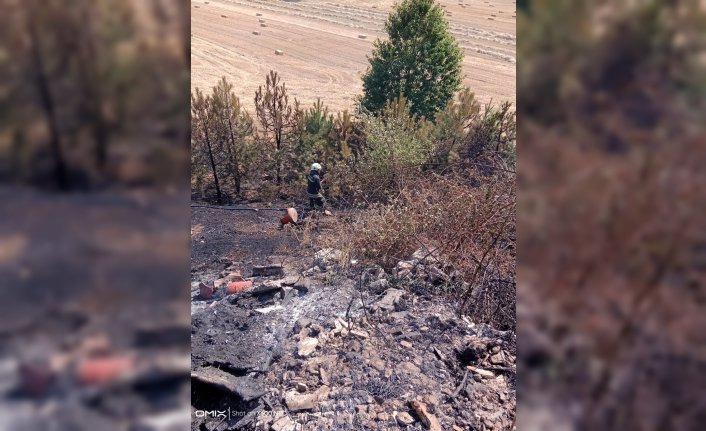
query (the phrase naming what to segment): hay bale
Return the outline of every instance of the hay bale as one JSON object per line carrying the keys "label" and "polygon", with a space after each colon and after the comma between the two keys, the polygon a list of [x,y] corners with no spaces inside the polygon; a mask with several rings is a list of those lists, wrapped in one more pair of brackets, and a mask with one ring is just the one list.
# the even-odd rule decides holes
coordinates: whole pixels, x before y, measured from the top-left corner
{"label": "hay bale", "polygon": [[367,39],[367,35],[363,34],[359,34],[358,37],[360,39]]}
{"label": "hay bale", "polygon": [[261,34],[260,31],[253,31],[252,34],[255,35],[259,35]]}
{"label": "hay bale", "polygon": [[227,15],[221,15],[222,18],[227,18]]}
{"label": "hay bale", "polygon": [[284,52],[282,50],[278,49],[276,50],[275,51],[275,55],[284,55]]}
{"label": "hay bale", "polygon": [[265,23],[261,23],[260,26],[263,27],[267,27],[267,24]]}
{"label": "hay bale", "polygon": [[261,23],[265,23],[267,21],[264,19],[259,19],[260,24]]}
{"label": "hay bale", "polygon": [[256,13],[256,16],[261,16],[264,14],[260,13]]}

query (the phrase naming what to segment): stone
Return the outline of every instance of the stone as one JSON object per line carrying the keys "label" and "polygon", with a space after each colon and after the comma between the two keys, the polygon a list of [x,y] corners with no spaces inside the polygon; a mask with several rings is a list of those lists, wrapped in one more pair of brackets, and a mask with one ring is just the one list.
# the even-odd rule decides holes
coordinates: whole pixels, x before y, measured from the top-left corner
{"label": "stone", "polygon": [[368,339],[369,337],[368,333],[364,331],[358,330],[352,330],[351,329],[350,334],[362,339]]}
{"label": "stone", "polygon": [[[252,289],[250,293],[257,294],[261,294],[270,293],[281,289],[281,284],[276,281],[269,281],[261,284]],[[250,281],[250,282],[252,286],[252,281]]]}
{"label": "stone", "polygon": [[268,314],[271,312],[281,310],[285,308],[280,305],[275,305],[267,307],[254,309],[254,311],[255,311],[261,314]]}
{"label": "stone", "polygon": [[203,299],[209,299],[213,296],[214,290],[215,290],[213,285],[209,286],[204,283],[199,283],[199,297]]}
{"label": "stone", "polygon": [[252,272],[254,277],[263,277],[280,276],[284,274],[284,270],[282,265],[278,264],[270,264],[272,265],[253,266],[253,270]]}
{"label": "stone", "polygon": [[191,380],[206,385],[225,392],[231,393],[246,402],[248,402],[259,398],[265,394],[265,390],[260,381],[254,378],[246,376],[236,376],[214,367],[205,367],[191,373]]}
{"label": "stone", "polygon": [[436,417],[430,413],[429,413],[425,404],[419,401],[412,401],[410,404],[427,429],[431,431],[442,431],[441,425]]}
{"label": "stone", "polygon": [[401,261],[396,265],[396,269],[399,270],[397,271],[406,269],[411,270],[415,265],[413,262]]}
{"label": "stone", "polygon": [[397,279],[401,280],[406,278],[410,276],[411,275],[411,271],[408,269],[404,269],[397,271],[396,274]]}
{"label": "stone", "polygon": [[286,305],[290,303],[295,296],[296,298],[299,294],[299,291],[290,286],[282,286],[281,291],[282,305]]}
{"label": "stone", "polygon": [[414,346],[413,345],[411,342],[404,340],[400,342],[400,345],[405,348],[410,349]]}
{"label": "stone", "polygon": [[467,366],[468,369],[484,378],[488,379],[492,379],[496,376],[490,371],[471,366]]}
{"label": "stone", "polygon": [[438,256],[438,252],[434,249],[430,249],[423,247],[413,252],[412,259],[421,263],[428,264],[437,261]]}
{"label": "stone", "polygon": [[311,355],[315,351],[318,344],[318,339],[310,337],[306,337],[298,343],[298,355],[301,357],[307,357]]}
{"label": "stone", "polygon": [[341,262],[343,254],[340,250],[329,248],[325,248],[320,250],[315,253],[314,261],[314,265],[319,267],[324,270],[325,270],[332,266]]}
{"label": "stone", "polygon": [[381,291],[387,288],[388,288],[389,284],[388,280],[382,278],[370,283],[369,287],[373,290],[377,291]]}
{"label": "stone", "polygon": [[450,277],[445,273],[438,268],[434,266],[427,267],[427,272],[429,275],[429,281],[433,283],[440,282],[438,281],[445,282],[450,282]]}
{"label": "stone", "polygon": [[291,411],[309,410],[313,409],[317,400],[317,394],[301,394],[296,391],[288,391],[285,395],[285,403],[290,412]]}
{"label": "stone", "polygon": [[391,288],[386,291],[382,299],[373,304],[378,308],[385,311],[395,311],[395,305],[400,299],[404,295],[404,291],[399,289]]}
{"label": "stone", "polygon": [[322,384],[327,385],[329,384],[329,378],[328,373],[323,369],[325,368],[320,368],[319,371],[319,373]]}
{"label": "stone", "polygon": [[296,387],[297,391],[301,393],[305,393],[309,390],[308,389],[307,385],[302,382],[297,382]]}
{"label": "stone", "polygon": [[491,364],[498,365],[500,365],[504,364],[504,356],[501,351],[498,353],[490,356],[489,360]]}
{"label": "stone", "polygon": [[407,426],[412,425],[415,421],[413,417],[406,412],[400,412],[396,414],[396,419],[399,424],[403,426]]}
{"label": "stone", "polygon": [[297,427],[295,422],[293,422],[289,416],[282,416],[271,425],[271,431],[296,431]]}

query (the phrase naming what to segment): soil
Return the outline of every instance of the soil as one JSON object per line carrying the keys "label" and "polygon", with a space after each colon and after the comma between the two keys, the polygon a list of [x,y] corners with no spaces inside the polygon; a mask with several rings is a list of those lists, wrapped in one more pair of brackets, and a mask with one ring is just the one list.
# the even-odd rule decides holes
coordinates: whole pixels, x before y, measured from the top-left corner
{"label": "soil", "polygon": [[[355,96],[361,93],[362,85],[360,75],[368,66],[367,56],[372,53],[374,40],[385,36],[384,24],[394,2],[390,0],[380,1],[341,0],[336,2],[321,0],[283,1],[253,0],[192,1],[192,87],[208,91],[224,76],[231,82],[237,83],[235,90],[246,108],[252,112],[255,90],[264,83],[265,75],[271,70],[276,70],[287,85],[291,99],[296,98],[305,106],[313,105],[319,97],[334,113],[353,108]],[[515,101],[516,31],[515,2],[509,0],[479,1],[442,0],[451,30],[464,51],[463,71],[465,75],[464,84],[470,87],[481,103]],[[284,55],[276,55],[274,50],[282,50]],[[264,20],[265,27],[261,27],[260,20]]]}
{"label": "soil", "polygon": [[[515,336],[457,315],[452,305],[431,294],[424,281],[410,278],[399,279],[376,266],[349,260],[337,250],[303,246],[301,230],[292,228],[278,229],[278,212],[229,211],[192,207],[192,430],[252,430],[409,429],[505,430],[514,428],[515,406]],[[311,230],[315,236],[335,236],[336,215],[318,219]],[[251,277],[254,265],[282,265],[283,274],[270,277]],[[225,286],[239,274],[253,281],[253,288],[228,294]],[[201,297],[200,283],[217,286],[211,298]]]}

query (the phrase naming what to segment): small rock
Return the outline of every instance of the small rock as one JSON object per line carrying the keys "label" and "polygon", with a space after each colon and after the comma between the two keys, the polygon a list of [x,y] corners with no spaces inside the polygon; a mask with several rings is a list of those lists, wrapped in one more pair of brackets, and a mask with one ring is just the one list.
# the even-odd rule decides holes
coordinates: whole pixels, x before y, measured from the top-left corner
{"label": "small rock", "polygon": [[414,266],[415,265],[413,262],[401,261],[399,261],[396,267],[398,271],[400,270],[407,269],[411,270]]}
{"label": "small rock", "polygon": [[399,289],[393,288],[389,288],[385,293],[384,297],[375,303],[375,307],[385,311],[395,311],[395,305],[400,299],[404,295],[404,291]]}
{"label": "small rock", "polygon": [[389,283],[387,279],[381,278],[371,283],[369,286],[372,290],[379,291],[381,291],[385,289],[389,286]]}
{"label": "small rock", "polygon": [[467,366],[468,369],[484,378],[489,379],[493,378],[496,376],[490,371],[471,366]]}
{"label": "small rock", "polygon": [[490,356],[489,361],[490,359],[490,363],[496,365],[500,365],[504,364],[504,356],[501,351],[500,353],[495,354]]}
{"label": "small rock", "polygon": [[214,290],[214,286],[210,286],[205,284],[206,283],[199,283],[199,294],[200,298],[205,299],[209,299],[213,296]]}
{"label": "small rock", "polygon": [[366,339],[370,337],[369,336],[366,332],[359,330],[352,330],[351,329],[350,334],[362,339]]}
{"label": "small rock", "polygon": [[328,373],[322,368],[319,369],[319,373],[321,380],[322,384],[327,385],[329,384],[329,380]]}
{"label": "small rock", "polygon": [[385,422],[389,421],[390,417],[389,414],[385,412],[382,412],[377,415],[377,419],[380,421]]}
{"label": "small rock", "polygon": [[441,425],[436,417],[430,413],[429,413],[425,404],[419,401],[413,401],[410,403],[416,413],[426,427],[431,431],[442,431]]}
{"label": "small rock", "polygon": [[291,411],[309,410],[313,409],[318,397],[317,398],[317,394],[301,394],[295,391],[290,391],[285,394],[285,401],[287,408]]}
{"label": "small rock", "polygon": [[298,343],[298,355],[302,357],[306,357],[312,354],[315,350],[318,344],[318,339],[309,337],[307,337]]}
{"label": "small rock", "polygon": [[401,412],[396,415],[396,419],[399,424],[404,426],[408,426],[414,423],[415,421],[411,415],[410,415],[406,412]]}
{"label": "small rock", "polygon": [[302,382],[297,382],[296,387],[297,391],[301,393],[304,393],[308,391],[308,389],[307,385]]}
{"label": "small rock", "polygon": [[261,314],[268,314],[271,312],[281,310],[284,308],[280,305],[274,305],[272,306],[255,309],[253,310]]}
{"label": "small rock", "polygon": [[320,268],[325,270],[334,265],[341,262],[343,254],[340,250],[329,248],[325,248],[320,250],[315,253],[314,264]]}
{"label": "small rock", "polygon": [[410,349],[414,346],[413,345],[411,342],[404,340],[400,342],[400,345],[405,348]]}
{"label": "small rock", "polygon": [[410,276],[411,275],[411,271],[408,269],[403,269],[398,271],[397,270],[396,275],[397,279],[401,280]]}
{"label": "small rock", "polygon": [[263,276],[261,277],[279,276],[283,275],[284,271],[282,265],[276,264],[271,264],[273,265],[253,266],[252,272],[254,277]]}
{"label": "small rock", "polygon": [[297,428],[295,423],[287,416],[283,416],[280,418],[271,425],[271,431],[296,431]]}

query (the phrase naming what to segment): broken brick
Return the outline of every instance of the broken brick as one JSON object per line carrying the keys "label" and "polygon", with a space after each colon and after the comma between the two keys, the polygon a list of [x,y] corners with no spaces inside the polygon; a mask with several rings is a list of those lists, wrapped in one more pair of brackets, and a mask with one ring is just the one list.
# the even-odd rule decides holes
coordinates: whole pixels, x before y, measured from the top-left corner
{"label": "broken brick", "polygon": [[242,281],[235,281],[228,283],[227,288],[227,293],[232,294],[240,292],[247,289],[251,288],[253,285],[252,281],[248,280]]}
{"label": "broken brick", "polygon": [[115,356],[108,356],[89,358],[84,359],[78,364],[76,372],[78,381],[82,384],[89,385],[107,383],[127,374],[133,370],[134,366],[134,357],[127,355],[117,355]]}
{"label": "broken brick", "polygon": [[214,292],[214,287],[212,286],[207,285],[203,283],[199,283],[199,296],[204,299],[208,299],[211,298]]}

